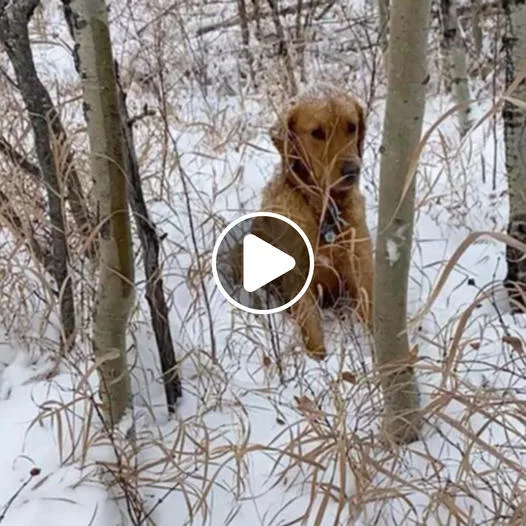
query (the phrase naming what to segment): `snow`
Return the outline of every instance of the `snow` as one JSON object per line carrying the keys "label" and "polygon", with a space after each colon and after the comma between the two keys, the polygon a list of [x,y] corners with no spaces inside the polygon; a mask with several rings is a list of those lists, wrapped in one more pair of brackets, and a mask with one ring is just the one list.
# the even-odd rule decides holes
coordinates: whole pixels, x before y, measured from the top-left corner
{"label": "snow", "polygon": [[399,246],[396,240],[392,239],[387,239],[386,244],[387,253],[390,266],[394,266],[399,259],[400,255]]}
{"label": "snow", "polygon": [[[80,338],[79,350],[59,364],[52,358],[57,342],[56,313],[49,313],[37,295],[42,284],[21,250],[14,252],[3,230],[0,256],[10,258],[10,276],[0,277],[0,328],[0,414],[4,425],[0,440],[0,522],[6,525],[119,525],[136,524],[224,526],[306,524],[334,525],[465,524],[494,522],[512,516],[525,488],[524,403],[526,393],[525,322],[509,313],[505,294],[499,284],[505,273],[504,244],[491,236],[474,237],[456,263],[449,263],[468,236],[478,231],[505,232],[507,209],[501,127],[488,120],[461,141],[453,116],[446,119],[430,137],[417,172],[417,211],[410,283],[410,337],[418,357],[416,369],[425,421],[423,440],[401,448],[380,443],[381,396],[372,369],[369,335],[347,315],[343,320],[327,313],[328,360],[319,364],[303,356],[294,327],[283,315],[253,316],[232,308],[216,290],[210,271],[211,249],[223,227],[238,216],[257,209],[260,191],[273,172],[277,157],[265,131],[275,118],[274,106],[266,97],[225,95],[210,88],[208,93],[166,95],[174,112],[170,168],[162,168],[162,120],[137,124],[137,141],[150,208],[159,230],[167,234],[163,244],[164,281],[170,305],[170,320],[185,390],[175,418],[168,419],[144,293],[144,274],[137,271],[137,307],[130,324],[129,360],[133,382],[135,414],[127,416],[112,442],[106,437],[93,399],[98,383],[89,354],[89,337]],[[370,107],[362,186],[367,202],[368,219],[374,238],[378,196],[377,174],[383,103],[380,95]],[[64,48],[47,43],[39,48],[37,64],[47,82],[74,83],[76,77]],[[122,9],[114,20],[119,57],[134,67],[147,67],[139,43],[125,38],[133,24]],[[425,128],[429,129],[450,106],[447,96],[432,96],[427,101]],[[71,128],[83,121],[78,104],[64,108],[64,118]],[[238,41],[237,34],[228,31],[217,37],[214,50]],[[401,232],[387,242],[390,262],[397,261]],[[48,10],[53,30],[69,41],[53,6]],[[151,96],[132,86],[130,101],[138,108]],[[366,101],[368,80],[357,73],[359,96]],[[227,73],[232,66],[224,47],[224,59],[214,66]],[[479,117],[492,105],[489,96],[479,101]],[[133,421],[137,432],[133,441],[129,433]],[[35,466],[41,473],[29,476]]]}
{"label": "snow", "polygon": [[404,234],[407,229],[405,225],[398,227],[393,237],[386,240],[386,247],[388,259],[390,266],[394,266],[400,257],[400,248],[404,242],[405,239]]}

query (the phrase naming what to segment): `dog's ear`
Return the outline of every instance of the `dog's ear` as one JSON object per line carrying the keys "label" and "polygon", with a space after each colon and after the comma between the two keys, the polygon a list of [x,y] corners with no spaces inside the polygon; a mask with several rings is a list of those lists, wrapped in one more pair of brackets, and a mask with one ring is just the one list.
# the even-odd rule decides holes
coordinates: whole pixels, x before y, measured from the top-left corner
{"label": "dog's ear", "polygon": [[278,120],[270,131],[272,142],[280,154],[283,164],[286,177],[294,186],[306,183],[310,178],[310,172],[304,163],[298,149],[296,133],[296,123],[294,114],[291,110],[285,120]]}
{"label": "dog's ear", "polygon": [[283,158],[284,156],[291,146],[290,142],[294,134],[294,117],[289,114],[284,121],[282,118],[277,120],[270,130],[271,139],[275,147]]}
{"label": "dog's ear", "polygon": [[365,136],[366,132],[365,125],[365,114],[363,106],[360,103],[356,102],[356,106],[358,114],[357,139],[358,154],[359,154],[361,160],[363,157],[363,153]]}

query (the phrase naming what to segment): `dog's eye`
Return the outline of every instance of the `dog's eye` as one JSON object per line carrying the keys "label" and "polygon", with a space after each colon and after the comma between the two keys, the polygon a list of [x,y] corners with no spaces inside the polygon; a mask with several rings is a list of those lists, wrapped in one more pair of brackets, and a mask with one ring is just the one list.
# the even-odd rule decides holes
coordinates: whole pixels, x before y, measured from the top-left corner
{"label": "dog's eye", "polygon": [[357,128],[356,123],[352,122],[349,122],[347,128],[347,130],[348,134],[352,134],[351,135],[355,133]]}
{"label": "dog's eye", "polygon": [[311,131],[311,136],[318,140],[324,140],[326,139],[326,135],[325,132],[322,127],[317,127],[317,128]]}

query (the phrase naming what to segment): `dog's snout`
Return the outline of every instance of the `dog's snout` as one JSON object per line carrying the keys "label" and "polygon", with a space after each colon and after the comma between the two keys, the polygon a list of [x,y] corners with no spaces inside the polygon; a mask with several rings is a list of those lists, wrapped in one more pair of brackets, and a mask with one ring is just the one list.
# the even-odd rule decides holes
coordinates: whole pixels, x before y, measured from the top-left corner
{"label": "dog's snout", "polygon": [[352,161],[345,161],[342,163],[341,174],[343,178],[348,179],[354,179],[358,178],[360,171],[361,165],[358,161],[354,160]]}

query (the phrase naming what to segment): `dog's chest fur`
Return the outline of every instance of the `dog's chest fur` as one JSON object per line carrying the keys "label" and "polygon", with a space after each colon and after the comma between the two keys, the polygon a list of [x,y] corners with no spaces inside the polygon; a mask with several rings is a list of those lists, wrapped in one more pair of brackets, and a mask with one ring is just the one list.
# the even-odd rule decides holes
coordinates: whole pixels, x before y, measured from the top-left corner
{"label": "dog's chest fur", "polygon": [[338,236],[340,236],[349,225],[349,222],[346,220],[338,203],[333,200],[328,200],[325,211],[320,221],[320,242],[326,244],[331,244],[335,242]]}
{"label": "dog's chest fur", "polygon": [[[303,204],[304,214],[308,211],[309,218],[317,227],[317,238],[310,240],[317,246],[330,245],[351,231],[354,225],[358,224],[358,218],[364,214],[364,199],[357,184],[347,191],[338,193],[329,199],[323,196],[319,192],[291,185],[288,179],[281,173],[266,186],[263,192],[262,209],[276,212],[289,217],[294,221],[299,222],[293,211],[297,212],[298,207],[294,204],[301,200]],[[276,200],[280,204],[275,209]],[[276,199],[277,194],[280,198]]]}

